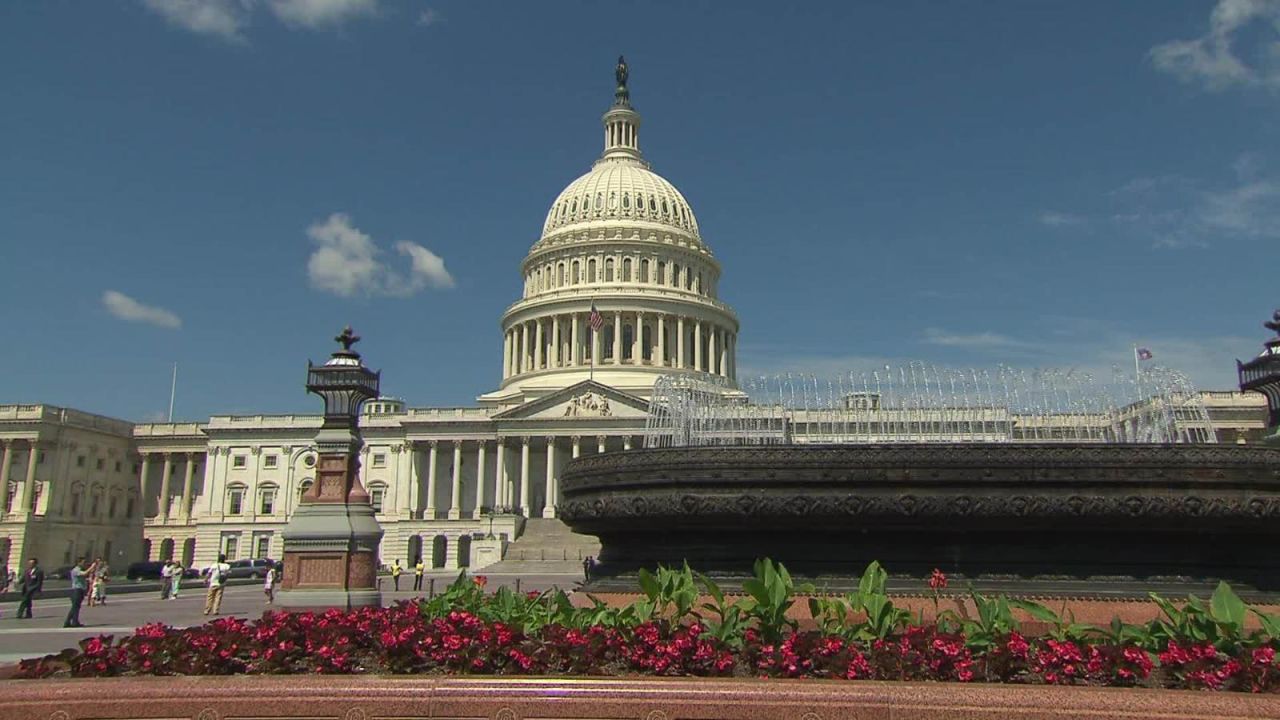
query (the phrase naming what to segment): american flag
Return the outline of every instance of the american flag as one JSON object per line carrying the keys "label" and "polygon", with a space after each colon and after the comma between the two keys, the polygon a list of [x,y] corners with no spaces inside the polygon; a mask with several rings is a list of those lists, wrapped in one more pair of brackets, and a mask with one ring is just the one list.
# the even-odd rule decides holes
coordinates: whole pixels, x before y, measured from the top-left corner
{"label": "american flag", "polygon": [[588,324],[592,331],[597,332],[604,326],[604,319],[595,306],[593,301],[591,305]]}
{"label": "american flag", "polygon": [[1138,359],[1144,361],[1153,359],[1153,353],[1149,349],[1145,348],[1137,348],[1136,352]]}

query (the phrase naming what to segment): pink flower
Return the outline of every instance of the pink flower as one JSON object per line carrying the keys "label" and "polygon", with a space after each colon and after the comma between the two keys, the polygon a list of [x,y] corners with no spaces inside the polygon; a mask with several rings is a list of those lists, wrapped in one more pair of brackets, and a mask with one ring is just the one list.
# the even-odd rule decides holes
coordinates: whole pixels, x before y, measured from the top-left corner
{"label": "pink flower", "polygon": [[934,568],[928,582],[930,588],[936,592],[947,587],[947,577],[940,569]]}

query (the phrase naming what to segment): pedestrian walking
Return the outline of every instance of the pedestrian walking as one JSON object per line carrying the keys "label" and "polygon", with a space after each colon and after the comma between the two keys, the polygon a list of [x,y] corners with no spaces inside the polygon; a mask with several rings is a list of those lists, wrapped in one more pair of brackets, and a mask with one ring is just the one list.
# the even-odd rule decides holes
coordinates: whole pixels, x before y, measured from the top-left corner
{"label": "pedestrian walking", "polygon": [[39,566],[38,559],[33,557],[28,560],[28,567],[17,582],[17,588],[21,595],[21,599],[15,616],[19,619],[32,619],[32,607],[34,598],[43,590],[44,572]]}
{"label": "pedestrian walking", "polygon": [[230,566],[226,561],[226,554],[219,554],[217,561],[206,567],[203,572],[207,577],[208,586],[204,611],[204,615],[219,614],[226,577],[230,570]]}
{"label": "pedestrian walking", "polygon": [[273,605],[274,595],[274,587],[276,580],[276,574],[274,568],[271,568],[266,571],[264,586],[264,593],[266,597],[266,605]]}
{"label": "pedestrian walking", "polygon": [[415,566],[415,572],[414,591],[421,591],[422,587],[425,567],[422,558],[418,556]]}
{"label": "pedestrian walking", "polygon": [[172,562],[166,561],[162,566],[160,571],[161,579],[161,592],[160,599],[169,599],[172,588]]}
{"label": "pedestrian walking", "polygon": [[393,580],[394,590],[399,591],[399,579],[402,573],[402,569],[397,558],[394,562],[391,572]]}
{"label": "pedestrian walking", "polygon": [[594,564],[592,556],[588,556],[584,558],[582,565],[584,577],[584,582],[589,582],[591,579],[591,571]]}
{"label": "pedestrian walking", "polygon": [[178,599],[180,588],[186,568],[179,563],[175,561],[171,564],[169,600],[174,600]]}
{"label": "pedestrian walking", "polygon": [[69,573],[71,583],[70,608],[63,627],[75,628],[83,627],[79,614],[88,589],[88,580],[92,573],[96,571],[96,567],[89,565],[87,557],[81,557],[76,565],[72,567]]}
{"label": "pedestrian walking", "polygon": [[97,575],[96,571],[86,573],[86,583],[87,585],[85,598],[89,606],[92,607],[96,604],[95,600],[95,596],[97,580]]}

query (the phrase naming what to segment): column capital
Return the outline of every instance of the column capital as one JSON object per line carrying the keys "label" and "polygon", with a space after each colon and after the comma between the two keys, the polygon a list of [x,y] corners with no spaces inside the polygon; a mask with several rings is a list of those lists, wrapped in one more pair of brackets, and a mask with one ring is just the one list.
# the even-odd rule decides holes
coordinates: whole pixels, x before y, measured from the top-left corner
{"label": "column capital", "polygon": [[578,443],[580,443],[582,436],[580,435],[574,434],[576,435],[571,436],[573,442]]}
{"label": "column capital", "polygon": [[434,449],[438,447],[440,441],[437,439],[432,439],[426,442],[430,448]]}
{"label": "column capital", "polygon": [[460,439],[455,439],[451,441],[453,446],[456,448],[461,448],[466,440]]}
{"label": "column capital", "polygon": [[558,436],[550,435],[546,435],[545,439],[548,444],[554,444]]}
{"label": "column capital", "polygon": [[600,443],[603,443],[607,441],[608,436],[604,435],[598,435],[596,440]]}
{"label": "column capital", "polygon": [[531,436],[523,436],[521,439],[522,444],[526,447],[530,445],[532,439]]}
{"label": "column capital", "polygon": [[262,450],[261,446],[254,445],[249,449],[252,455],[256,456],[260,455]]}

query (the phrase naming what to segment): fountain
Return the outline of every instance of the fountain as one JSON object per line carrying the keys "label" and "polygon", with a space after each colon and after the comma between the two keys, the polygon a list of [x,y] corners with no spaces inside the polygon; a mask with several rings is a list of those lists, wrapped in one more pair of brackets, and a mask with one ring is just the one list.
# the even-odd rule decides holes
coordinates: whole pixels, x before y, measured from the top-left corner
{"label": "fountain", "polygon": [[1280,535],[1280,448],[1220,444],[1198,392],[1183,374],[1156,366],[1099,380],[1084,372],[1059,369],[955,369],[914,362],[830,379],[791,375],[757,378],[737,388],[718,378],[680,374],[659,379],[651,401],[644,449],[578,458],[563,471],[561,516],[575,531],[600,536],[602,547],[595,588],[629,585],[639,568],[686,561],[730,581],[748,573],[755,557],[773,556],[801,575],[835,586],[874,559],[907,576],[924,576],[934,567],[1004,591],[1054,595],[1130,595],[1153,588],[1198,589],[1225,578],[1249,593],[1280,593],[1280,559],[1268,550]]}

